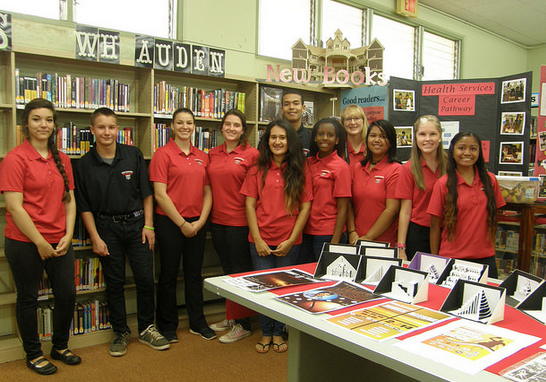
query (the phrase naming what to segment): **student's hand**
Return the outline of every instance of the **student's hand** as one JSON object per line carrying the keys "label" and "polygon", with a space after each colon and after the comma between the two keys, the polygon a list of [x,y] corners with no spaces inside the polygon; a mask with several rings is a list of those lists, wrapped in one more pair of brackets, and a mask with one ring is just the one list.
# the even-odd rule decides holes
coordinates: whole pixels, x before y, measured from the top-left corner
{"label": "student's hand", "polygon": [[205,223],[200,221],[201,220],[198,220],[191,223],[190,223],[193,227],[195,230],[196,234],[202,229]]}
{"label": "student's hand", "polygon": [[37,248],[41,259],[44,260],[54,257],[56,253],[54,248],[53,248],[51,244],[50,244],[44,240],[43,242],[37,245]]}
{"label": "student's hand", "polygon": [[401,260],[408,261],[407,256],[405,248],[399,248],[398,251],[398,258],[403,259]]}
{"label": "student's hand", "polygon": [[72,240],[72,236],[70,235],[64,235],[60,240],[55,249],[55,257],[57,257],[64,256],[67,252],[70,247],[71,242]]}
{"label": "student's hand", "polygon": [[186,221],[186,223],[181,225],[180,229],[184,236],[190,238],[190,237],[194,237],[197,233],[197,232],[192,224],[192,223]]}
{"label": "student's hand", "polygon": [[271,248],[267,245],[263,239],[259,239],[261,240],[256,240],[255,244],[258,255],[262,257],[268,256],[272,254]]}
{"label": "student's hand", "polygon": [[293,245],[293,241],[287,240],[280,243],[275,250],[271,251],[272,254],[279,257],[284,257],[288,254],[291,249]]}
{"label": "student's hand", "polygon": [[106,244],[100,237],[92,241],[93,251],[93,252],[99,256],[103,257],[109,255],[109,252]]}
{"label": "student's hand", "polygon": [[354,231],[350,233],[348,238],[349,240],[349,244],[354,245],[355,245],[357,241],[359,238],[358,233],[355,231]]}
{"label": "student's hand", "polygon": [[142,244],[144,244],[148,241],[148,246],[150,250],[153,250],[155,245],[155,232],[156,231],[145,228],[143,228],[142,231]]}

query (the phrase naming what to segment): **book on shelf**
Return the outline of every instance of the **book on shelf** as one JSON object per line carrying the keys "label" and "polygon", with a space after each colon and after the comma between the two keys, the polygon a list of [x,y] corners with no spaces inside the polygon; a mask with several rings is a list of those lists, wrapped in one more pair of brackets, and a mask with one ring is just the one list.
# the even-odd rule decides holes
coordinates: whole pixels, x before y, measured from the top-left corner
{"label": "book on shelf", "polygon": [[281,113],[283,90],[279,88],[270,87],[264,86],[260,86],[260,121],[264,121],[267,122],[272,121],[280,117]]}
{"label": "book on shelf", "polygon": [[169,115],[179,108],[187,108],[191,110],[196,117],[219,119],[223,117],[225,112],[235,108],[245,113],[245,107],[246,97],[245,93],[227,90],[223,88],[211,90],[187,86],[176,86],[169,84],[165,81],[159,81],[154,86],[154,100],[153,109],[155,114],[164,114]]}
{"label": "book on shelf", "polygon": [[153,145],[154,153],[158,148],[167,144],[170,138],[170,124],[160,123],[154,123],[154,128]]}
{"label": "book on shelf", "polygon": [[76,76],[70,74],[48,73],[39,72],[34,75],[21,75],[20,70],[16,67],[15,74],[16,105],[23,105],[38,97],[50,100],[57,108],[74,109],[95,109],[99,107],[107,107],[119,112],[130,112],[129,96],[130,92],[130,85],[123,83],[116,79],[104,79]]}
{"label": "book on shelf", "polygon": [[212,129],[212,131],[202,127],[196,127],[192,136],[192,144],[199,149],[203,151],[208,153],[210,149],[217,146],[217,139],[218,129]]}

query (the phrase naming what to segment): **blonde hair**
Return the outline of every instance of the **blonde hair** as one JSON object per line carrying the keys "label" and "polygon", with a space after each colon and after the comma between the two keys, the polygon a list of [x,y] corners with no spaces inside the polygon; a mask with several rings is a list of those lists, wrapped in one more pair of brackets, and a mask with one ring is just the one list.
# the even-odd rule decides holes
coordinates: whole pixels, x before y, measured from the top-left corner
{"label": "blonde hair", "polygon": [[344,126],[345,119],[351,117],[362,118],[363,122],[363,126],[362,135],[363,141],[365,140],[367,132],[368,126],[368,122],[365,114],[363,110],[360,106],[352,104],[344,108],[341,114],[341,122]]}
{"label": "blonde hair", "polygon": [[[419,148],[418,149],[416,136],[421,125],[427,122],[432,122],[436,128],[440,135],[440,138],[442,137],[442,128],[439,119],[433,115],[426,115],[417,119],[414,125],[413,133],[414,137],[413,142],[410,159],[411,160],[410,169],[418,189],[425,190],[425,183],[421,164],[422,154]],[[437,149],[437,154],[439,166],[439,177],[443,176],[446,172],[447,160],[447,155],[444,150],[440,139],[440,143]]]}

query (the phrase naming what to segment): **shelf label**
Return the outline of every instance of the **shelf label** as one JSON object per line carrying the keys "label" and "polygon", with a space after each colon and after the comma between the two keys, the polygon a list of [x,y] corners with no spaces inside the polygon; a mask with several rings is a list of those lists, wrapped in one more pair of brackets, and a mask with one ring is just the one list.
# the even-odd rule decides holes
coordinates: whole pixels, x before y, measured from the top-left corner
{"label": "shelf label", "polygon": [[120,58],[120,39],[119,32],[100,29],[81,25],[77,25],[75,33],[76,41],[75,40],[76,59],[88,61],[97,61],[101,62],[119,64]]}

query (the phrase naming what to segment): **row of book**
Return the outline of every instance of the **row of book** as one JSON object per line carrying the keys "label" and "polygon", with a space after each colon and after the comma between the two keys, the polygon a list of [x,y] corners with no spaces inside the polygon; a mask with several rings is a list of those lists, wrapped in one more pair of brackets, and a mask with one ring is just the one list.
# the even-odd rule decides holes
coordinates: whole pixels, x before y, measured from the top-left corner
{"label": "row of book", "polygon": [[533,257],[531,258],[530,269],[530,273],[537,276],[541,278],[546,278],[546,259],[542,258],[537,258]]}
{"label": "row of book", "polygon": [[92,245],[91,240],[81,218],[78,216],[76,218],[72,242],[73,247],[77,247],[88,246]]}
{"label": "row of book", "polygon": [[[58,130],[57,145],[58,150],[69,155],[83,155],[89,151],[94,142],[94,138],[89,128],[83,128],[77,126],[71,122],[69,122]],[[120,127],[118,133],[117,142],[128,145],[134,145],[134,127]]]}
{"label": "row of book", "polygon": [[535,236],[534,250],[535,254],[546,256],[546,233],[537,233]]}
{"label": "row of book", "polygon": [[496,242],[496,248],[503,250],[517,253],[519,246],[519,231],[506,229],[500,227],[497,231]]}
{"label": "row of book", "polygon": [[177,109],[182,107],[189,108],[197,117],[221,119],[226,112],[232,109],[238,109],[245,113],[245,108],[246,94],[241,92],[227,90],[223,88],[209,91],[206,90],[188,86],[177,87],[169,84],[165,81],[160,81],[154,85],[154,113],[161,114],[171,114]]}
{"label": "row of book", "polygon": [[24,105],[35,98],[40,97],[49,100],[57,107],[71,109],[95,109],[99,107],[108,107],[116,111],[125,112],[130,112],[130,85],[123,83],[116,79],[103,79],[55,73],[43,73],[39,72],[33,76],[20,75],[19,69],[15,69],[16,104]]}
{"label": "row of book", "polygon": [[[199,149],[207,153],[212,148],[218,145],[218,129],[209,129],[201,127],[196,127],[192,136],[192,144]],[[154,130],[153,143],[154,151],[168,143],[170,136],[170,124],[156,123],[154,125]]]}
{"label": "row of book", "polygon": [[[97,290],[100,288],[105,288],[105,282],[101,264],[99,258],[95,257],[89,258],[74,259],[74,265],[75,275],[74,282],[77,291],[92,290]],[[46,299],[52,294],[52,290],[50,282],[46,272],[45,271],[40,284],[38,294],[40,300]]]}
{"label": "row of book", "polygon": [[[83,302],[79,302],[75,304],[74,315],[73,321],[70,330],[70,335],[80,335],[111,328],[108,310],[106,302],[95,299]],[[38,331],[40,340],[46,341],[51,339],[53,324],[53,313],[54,307],[50,304],[40,304],[37,311]]]}

